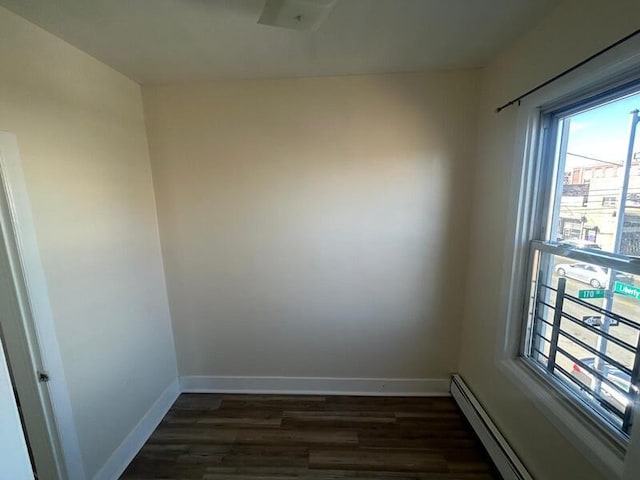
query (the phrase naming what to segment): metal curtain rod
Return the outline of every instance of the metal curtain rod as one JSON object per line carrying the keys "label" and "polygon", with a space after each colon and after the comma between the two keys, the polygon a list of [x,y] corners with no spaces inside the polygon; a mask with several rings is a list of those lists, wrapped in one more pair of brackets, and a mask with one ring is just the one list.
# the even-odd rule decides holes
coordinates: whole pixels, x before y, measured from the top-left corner
{"label": "metal curtain rod", "polygon": [[525,93],[502,105],[496,108],[496,113],[500,112],[504,109],[521,101],[524,98],[552,83],[577,69],[601,55],[634,37],[640,33],[640,29],[638,29],[612,44],[590,56],[577,64],[567,69],[548,80],[531,89]]}

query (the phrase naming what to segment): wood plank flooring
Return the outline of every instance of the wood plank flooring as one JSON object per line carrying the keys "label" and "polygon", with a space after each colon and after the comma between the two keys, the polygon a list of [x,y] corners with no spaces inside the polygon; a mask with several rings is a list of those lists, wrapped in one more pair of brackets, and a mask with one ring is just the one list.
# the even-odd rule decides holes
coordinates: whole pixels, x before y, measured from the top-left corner
{"label": "wood plank flooring", "polygon": [[325,480],[351,478],[379,480],[430,479],[486,480],[499,478],[479,441],[451,398],[415,398],[381,397],[182,394],[121,478],[125,479],[272,480],[297,480],[304,479]]}

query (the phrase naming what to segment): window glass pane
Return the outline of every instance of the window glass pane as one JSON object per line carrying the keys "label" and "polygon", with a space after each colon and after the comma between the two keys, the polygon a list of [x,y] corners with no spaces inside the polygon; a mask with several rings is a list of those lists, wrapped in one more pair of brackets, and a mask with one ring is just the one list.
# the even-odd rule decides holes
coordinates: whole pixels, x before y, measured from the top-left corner
{"label": "window glass pane", "polygon": [[640,369],[640,268],[626,257],[640,257],[640,135],[637,131],[640,123],[640,85],[635,88],[605,98],[597,105],[591,102],[567,106],[563,111],[547,114],[550,135],[545,137],[544,152],[549,152],[543,160],[541,183],[546,196],[539,204],[536,219],[546,226],[543,235],[531,243],[529,300],[522,354],[580,407],[627,437],[632,427],[634,406],[638,392]]}
{"label": "window glass pane", "polygon": [[[559,173],[557,181],[563,184],[556,187],[555,200],[551,206],[550,229],[547,240],[565,243],[578,248],[589,248],[629,255],[640,255],[640,135],[636,135],[633,142],[631,164],[626,165],[632,133],[632,111],[640,107],[640,92],[560,119],[559,124],[555,164]],[[620,201],[627,182],[625,200]],[[618,232],[619,222],[623,228]]]}
{"label": "window glass pane", "polygon": [[573,395],[621,432],[628,434],[631,424],[631,408],[635,392],[631,387],[638,382],[633,375],[640,330],[640,278],[620,270],[613,270],[598,264],[590,264],[547,252],[536,252],[531,282],[526,354],[546,372],[562,383]]}

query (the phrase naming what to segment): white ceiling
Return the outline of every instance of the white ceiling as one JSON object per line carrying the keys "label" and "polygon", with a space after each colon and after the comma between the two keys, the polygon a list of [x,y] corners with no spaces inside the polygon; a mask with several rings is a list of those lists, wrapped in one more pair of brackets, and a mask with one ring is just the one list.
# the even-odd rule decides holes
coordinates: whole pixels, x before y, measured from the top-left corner
{"label": "white ceiling", "polygon": [[317,32],[303,32],[257,24],[265,0],[0,0],[1,5],[37,24],[141,83],[158,83],[228,78],[334,75],[475,67],[481,66],[552,8],[559,0],[341,0]]}

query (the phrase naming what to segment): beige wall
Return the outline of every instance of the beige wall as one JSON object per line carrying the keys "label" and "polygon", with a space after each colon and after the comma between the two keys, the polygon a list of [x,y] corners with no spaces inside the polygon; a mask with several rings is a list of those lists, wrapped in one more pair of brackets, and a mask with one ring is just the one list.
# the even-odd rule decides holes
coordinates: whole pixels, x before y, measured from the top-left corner
{"label": "beige wall", "polygon": [[470,253],[470,269],[460,366],[460,371],[531,471],[536,479],[594,479],[602,477],[583,455],[570,445],[562,435],[496,367],[496,348],[501,348],[498,327],[502,310],[500,280],[503,276],[503,251],[509,248],[505,234],[514,218],[509,218],[510,182],[514,160],[516,106],[497,114],[494,108],[636,29],[640,15],[640,3],[633,0],[602,1],[598,0],[571,0],[564,2],[543,22],[492,63],[483,73],[479,123],[479,145],[477,173],[475,183],[472,238]]}
{"label": "beige wall", "polygon": [[0,7],[0,65],[0,129],[17,135],[59,342],[87,477],[92,477],[177,374],[161,260],[155,208],[139,86],[85,54]]}
{"label": "beige wall", "polygon": [[463,72],[224,82],[193,85],[144,87],[143,92],[171,310],[181,375],[398,378],[446,378],[457,366],[465,275],[469,216],[469,188],[475,143],[476,71]]}
{"label": "beige wall", "polygon": [[[500,293],[505,244],[516,109],[496,115],[492,108],[635,29],[640,8],[635,0],[569,0],[483,72],[479,119],[477,123],[477,71],[303,79],[220,82],[143,88],[162,243],[180,374],[327,377],[443,378],[458,368],[537,479],[602,478],[594,468],[495,366]],[[93,59],[0,8],[0,60],[5,67],[0,78],[0,129],[16,133],[19,141],[87,474],[93,475],[176,374],[139,87]],[[464,312],[464,335],[459,337]]]}

